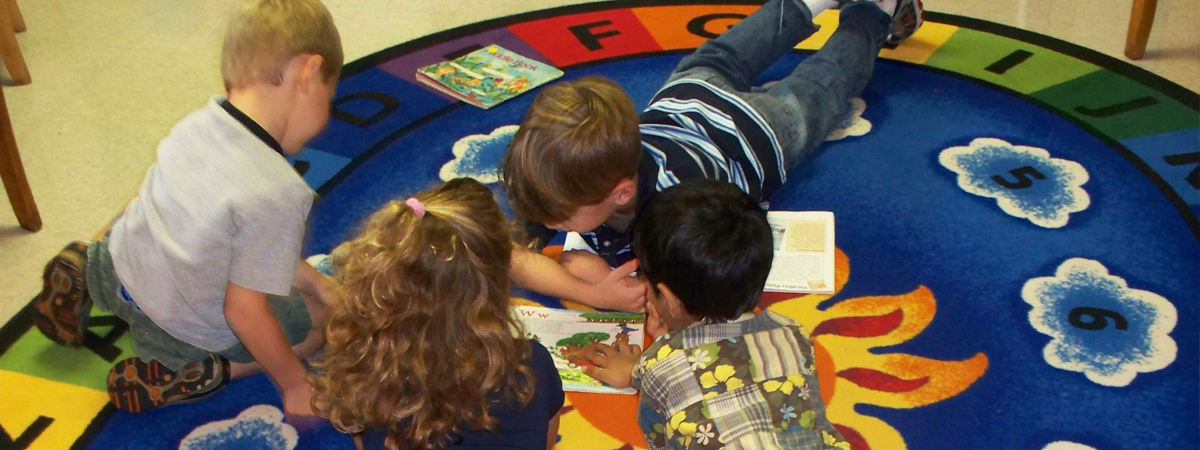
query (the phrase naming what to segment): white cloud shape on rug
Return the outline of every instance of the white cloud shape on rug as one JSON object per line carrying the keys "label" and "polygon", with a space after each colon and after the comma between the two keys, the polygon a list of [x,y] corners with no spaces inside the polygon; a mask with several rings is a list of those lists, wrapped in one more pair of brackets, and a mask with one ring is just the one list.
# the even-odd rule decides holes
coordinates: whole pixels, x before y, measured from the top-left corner
{"label": "white cloud shape on rug", "polygon": [[455,158],[442,166],[439,175],[444,182],[455,178],[464,177],[473,178],[485,184],[499,182],[498,169],[508,146],[518,128],[517,124],[498,127],[487,135],[479,134],[471,135],[461,138],[453,145],[452,150]]}
{"label": "white cloud shape on rug", "polygon": [[233,419],[208,423],[195,429],[181,441],[179,450],[210,450],[236,448],[250,448],[280,450],[294,450],[298,443],[298,434],[295,428],[283,422],[284,414],[275,406],[262,404],[249,407]]}
{"label": "white cloud shape on rug", "polygon": [[1093,447],[1068,441],[1056,441],[1045,446],[1042,450],[1098,450]]}
{"label": "white cloud shape on rug", "polygon": [[862,117],[867,105],[863,99],[855,97],[849,100],[850,105],[842,120],[833,131],[830,132],[826,139],[828,141],[833,141],[852,136],[862,136],[868,133],[872,128],[872,123]]}
{"label": "white cloud shape on rug", "polygon": [[957,181],[960,188],[972,194],[995,199],[1004,212],[1015,217],[1027,219],[1039,226],[1047,228],[1060,228],[1067,224],[1070,214],[1087,209],[1090,204],[1090,196],[1081,186],[1089,180],[1089,174],[1083,166],[1073,161],[1051,157],[1048,151],[1042,148],[1014,145],[1004,140],[992,138],[976,138],[967,146],[950,147],[940,152],[939,159],[941,165],[958,174]]}
{"label": "white cloud shape on rug", "polygon": [[1061,264],[1053,277],[1034,278],[1026,282],[1021,291],[1022,299],[1034,307],[1029,313],[1030,324],[1038,331],[1053,338],[1043,351],[1044,359],[1052,366],[1060,369],[1084,373],[1089,380],[1104,386],[1121,387],[1129,385],[1138,374],[1163,369],[1176,360],[1177,344],[1169,334],[1177,324],[1177,311],[1174,305],[1164,297],[1149,291],[1130,288],[1123,278],[1109,274],[1108,269],[1098,261],[1074,257]]}

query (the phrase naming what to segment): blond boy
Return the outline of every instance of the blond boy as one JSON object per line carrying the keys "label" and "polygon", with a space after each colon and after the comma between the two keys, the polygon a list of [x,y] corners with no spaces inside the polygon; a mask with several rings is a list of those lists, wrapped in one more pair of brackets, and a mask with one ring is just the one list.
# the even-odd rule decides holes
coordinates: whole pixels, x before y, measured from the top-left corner
{"label": "blond boy", "polygon": [[297,152],[325,126],[343,58],[339,34],[327,9],[318,0],[249,0],[240,6],[230,22],[224,40],[221,65],[227,96],[217,96],[178,123],[159,144],[156,163],[150,168],[138,195],[115,222],[105,239],[90,244],[72,243],[45,268],[45,290],[34,299],[35,323],[53,341],[76,348],[88,344],[87,319],[92,303],[128,322],[137,356],[119,362],[108,375],[108,390],[117,409],[134,412],[207,396],[236,378],[264,370],[281,389],[285,413],[311,415],[311,394],[300,359],[319,349],[325,305],[334,300],[336,287],[299,257],[314,193],[284,158]]}

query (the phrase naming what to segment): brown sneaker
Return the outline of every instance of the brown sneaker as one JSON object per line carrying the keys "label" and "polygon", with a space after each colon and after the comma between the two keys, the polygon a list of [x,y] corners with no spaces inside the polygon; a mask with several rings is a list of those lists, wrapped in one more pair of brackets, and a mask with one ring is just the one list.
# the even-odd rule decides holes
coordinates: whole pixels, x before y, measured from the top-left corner
{"label": "brown sneaker", "polygon": [[119,362],[109,371],[107,388],[112,404],[119,410],[135,413],[167,405],[195,401],[210,395],[228,384],[230,377],[230,362],[223,357],[214,354],[200,361],[190,363],[181,368],[178,372],[174,372],[156,361],[147,362],[137,357],[128,358]]}
{"label": "brown sneaker", "polygon": [[73,348],[79,348],[83,345],[87,329],[86,328],[92,306],[86,279],[87,257],[87,242],[76,241],[68,245],[45,266],[43,277],[43,291],[31,301],[33,308],[32,321],[46,337],[59,344]]}

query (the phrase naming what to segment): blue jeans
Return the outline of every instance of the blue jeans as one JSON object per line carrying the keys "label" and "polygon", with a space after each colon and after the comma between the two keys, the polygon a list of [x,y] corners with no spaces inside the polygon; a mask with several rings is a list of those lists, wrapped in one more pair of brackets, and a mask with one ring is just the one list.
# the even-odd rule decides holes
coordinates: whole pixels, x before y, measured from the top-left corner
{"label": "blue jeans", "polygon": [[669,78],[668,83],[681,78],[700,79],[742,98],[759,111],[772,127],[784,151],[784,164],[789,170],[815,150],[846,114],[850,99],[860,94],[872,75],[875,58],[889,31],[892,18],[872,2],[846,4],[841,10],[838,28],[820,50],[800,63],[791,74],[766,90],[754,89],[752,84],[772,64],[818,30],[807,7],[800,0],[772,0],[751,15],[718,37],[703,44],[692,54],[684,58]]}

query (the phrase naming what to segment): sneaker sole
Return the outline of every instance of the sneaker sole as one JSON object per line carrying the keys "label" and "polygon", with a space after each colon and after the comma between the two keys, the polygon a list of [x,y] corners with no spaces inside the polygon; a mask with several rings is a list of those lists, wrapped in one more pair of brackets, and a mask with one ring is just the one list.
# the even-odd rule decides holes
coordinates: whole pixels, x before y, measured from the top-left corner
{"label": "sneaker sole", "polygon": [[111,403],[119,410],[134,413],[169,405],[199,400],[227,385],[230,377],[229,361],[217,355],[211,355],[204,360],[187,364],[176,373],[156,361],[146,362],[136,357],[125,359],[115,365],[109,372],[107,387]]}
{"label": "sneaker sole", "polygon": [[43,275],[43,290],[32,300],[33,308],[32,321],[45,336],[58,344],[72,348],[82,347],[86,333],[86,327],[92,305],[86,281],[87,251],[87,244],[80,242],[73,242],[66,247],[46,265]]}
{"label": "sneaker sole", "polygon": [[[916,33],[924,23],[924,10],[922,0],[915,0],[910,3],[900,0],[901,2],[896,13],[897,16],[910,16],[913,20],[911,24],[907,24],[900,30],[894,31],[889,34],[886,39],[884,45],[893,48]],[[911,12],[906,9],[912,8]]]}

